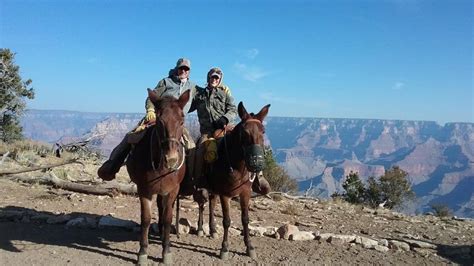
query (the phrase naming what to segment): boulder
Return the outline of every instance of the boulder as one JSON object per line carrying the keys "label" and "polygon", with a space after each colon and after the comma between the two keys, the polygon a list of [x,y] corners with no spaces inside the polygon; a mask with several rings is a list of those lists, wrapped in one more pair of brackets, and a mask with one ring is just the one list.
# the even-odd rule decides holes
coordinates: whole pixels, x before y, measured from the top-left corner
{"label": "boulder", "polygon": [[315,238],[316,240],[323,241],[328,241],[328,239],[332,237],[333,235],[334,237],[334,234],[328,233],[320,233],[319,235],[317,234]]}
{"label": "boulder", "polygon": [[356,236],[355,241],[355,243],[360,244],[365,248],[369,248],[369,249],[373,248],[378,245],[378,241],[365,237],[360,236]]}
{"label": "boulder", "polygon": [[409,251],[410,249],[410,245],[408,243],[400,241],[394,240],[389,240],[389,247],[394,250],[398,250]]}
{"label": "boulder", "polygon": [[297,241],[312,240],[316,238],[312,232],[304,231],[297,231],[299,232],[294,232],[294,233],[290,235],[289,240]]}
{"label": "boulder", "polygon": [[422,241],[418,240],[406,239],[404,241],[410,244],[411,247],[416,248],[432,249],[436,249],[437,247],[437,245]]}
{"label": "boulder", "polygon": [[341,245],[355,241],[356,236],[354,235],[335,235],[337,234],[330,236],[326,241],[332,244]]}
{"label": "boulder", "polygon": [[249,235],[252,236],[264,236],[267,230],[267,228],[258,226],[250,226],[249,224]]}
{"label": "boulder", "polygon": [[381,252],[386,252],[390,249],[388,247],[379,245],[375,245],[377,246],[374,246],[374,249]]}
{"label": "boulder", "polygon": [[266,227],[266,233],[265,231],[264,236],[273,237],[275,237],[277,234],[277,228],[275,227]]}
{"label": "boulder", "polygon": [[278,227],[277,233],[278,233],[280,238],[288,240],[290,236],[291,235],[299,231],[298,227],[295,226],[288,223],[284,225],[282,225],[279,229]]}

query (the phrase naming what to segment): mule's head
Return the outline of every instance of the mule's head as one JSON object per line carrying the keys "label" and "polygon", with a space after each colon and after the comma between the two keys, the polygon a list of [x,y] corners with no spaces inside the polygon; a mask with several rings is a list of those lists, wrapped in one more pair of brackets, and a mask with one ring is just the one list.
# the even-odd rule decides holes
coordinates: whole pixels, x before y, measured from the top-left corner
{"label": "mule's head", "polygon": [[156,117],[156,125],[155,127],[160,145],[161,152],[164,156],[164,166],[168,169],[175,170],[179,167],[180,161],[184,160],[183,147],[181,143],[181,139],[184,129],[184,114],[183,109],[190,97],[190,91],[188,90],[183,93],[178,99],[171,97],[167,97],[159,98],[154,91],[148,89],[149,98],[153,103],[155,107]]}
{"label": "mule's head", "polygon": [[270,104],[265,106],[256,114],[251,113],[249,114],[246,110],[242,102],[240,102],[238,106],[238,113],[241,120],[241,126],[239,134],[240,139],[244,152],[244,156],[247,169],[251,172],[259,172],[263,170],[264,164],[264,137],[263,135],[265,131],[263,124],[263,120],[267,115],[269,110]]}

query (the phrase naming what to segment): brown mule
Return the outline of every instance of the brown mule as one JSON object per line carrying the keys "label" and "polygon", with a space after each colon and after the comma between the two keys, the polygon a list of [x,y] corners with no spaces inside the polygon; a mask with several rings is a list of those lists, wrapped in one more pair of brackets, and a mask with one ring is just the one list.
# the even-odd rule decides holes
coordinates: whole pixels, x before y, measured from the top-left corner
{"label": "brown mule", "polygon": [[[256,258],[256,253],[249,237],[249,230],[248,226],[249,220],[249,202],[252,190],[252,183],[257,173],[263,170],[264,160],[263,150],[264,148],[264,127],[262,122],[268,113],[270,105],[266,105],[255,115],[248,113],[241,101],[238,106],[238,111],[241,121],[234,129],[223,138],[218,147],[218,159],[212,166],[210,172],[206,175],[209,192],[209,223],[211,236],[216,237],[216,232],[214,214],[214,208],[216,203],[217,195],[219,195],[223,213],[223,224],[224,232],[222,245],[220,254],[221,259],[227,259],[229,250],[228,245],[228,230],[231,224],[230,215],[230,200],[234,197],[239,196],[241,211],[241,218],[243,229],[244,242],[246,246],[246,254],[252,258]],[[203,208],[200,203],[199,213],[198,232],[202,229],[202,215]]]}
{"label": "brown mule", "polygon": [[189,90],[185,92],[177,99],[170,97],[165,97],[161,99],[152,91],[148,90],[149,97],[155,105],[156,115],[156,124],[147,130],[146,134],[129,156],[126,164],[128,172],[132,181],[137,184],[137,189],[139,196],[141,208],[141,226],[140,249],[138,255],[138,265],[147,265],[148,236],[151,219],[152,196],[157,194],[157,201],[159,218],[158,226],[161,235],[163,263],[168,264],[173,263],[170,251],[170,231],[173,213],[173,205],[180,188],[180,184],[184,177],[185,171],[184,163],[185,157],[184,147],[180,141],[183,134],[184,124],[184,117],[183,108],[189,100],[190,94]]}

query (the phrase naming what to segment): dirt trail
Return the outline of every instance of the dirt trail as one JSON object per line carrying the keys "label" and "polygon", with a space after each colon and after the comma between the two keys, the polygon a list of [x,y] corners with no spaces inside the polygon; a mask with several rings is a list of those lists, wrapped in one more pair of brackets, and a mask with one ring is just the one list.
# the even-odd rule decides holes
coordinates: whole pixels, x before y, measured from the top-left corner
{"label": "dirt trail", "polygon": [[[174,263],[191,265],[202,264],[274,264],[311,265],[324,263],[339,264],[446,264],[455,263],[472,265],[474,248],[474,222],[425,216],[410,217],[386,210],[374,210],[341,202],[326,201],[322,202],[258,198],[252,201],[250,216],[252,227],[279,227],[286,223],[297,224],[300,231],[310,231],[321,236],[325,234],[357,236],[378,240],[383,248],[368,247],[361,244],[322,239],[318,240],[293,241],[267,236],[251,236],[258,257],[255,261],[246,256],[242,236],[231,235],[229,260],[221,261],[218,256],[222,238],[199,237],[194,234],[182,234],[179,239],[173,234],[171,239]],[[126,196],[112,197],[78,194],[38,185],[22,184],[0,178],[0,265],[129,265],[135,263],[138,249],[138,232],[134,230],[103,228],[94,228],[93,224],[106,214],[124,220],[139,222],[139,204],[137,198]],[[408,241],[415,240],[433,245],[430,247],[413,247],[409,251],[396,250],[385,243],[390,240]],[[45,217],[68,217],[69,221],[82,216],[93,222],[86,226],[66,226],[67,219],[61,223],[48,223]],[[181,205],[181,215],[194,223],[197,219],[197,205],[184,198]],[[151,261],[157,265],[161,259],[161,249],[159,237],[152,236],[149,251]],[[232,205],[232,227],[238,231],[241,227],[237,203]],[[220,210],[218,210],[218,224],[221,224]]]}

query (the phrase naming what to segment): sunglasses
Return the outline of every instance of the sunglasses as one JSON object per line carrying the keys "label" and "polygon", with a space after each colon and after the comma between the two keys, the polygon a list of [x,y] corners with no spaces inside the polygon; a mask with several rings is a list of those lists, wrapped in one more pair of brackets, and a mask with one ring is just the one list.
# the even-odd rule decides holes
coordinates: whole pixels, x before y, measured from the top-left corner
{"label": "sunglasses", "polygon": [[216,75],[212,76],[211,75],[211,79],[220,79],[220,77]]}
{"label": "sunglasses", "polygon": [[178,70],[187,71],[191,70],[187,67],[181,67],[179,68],[178,69]]}

